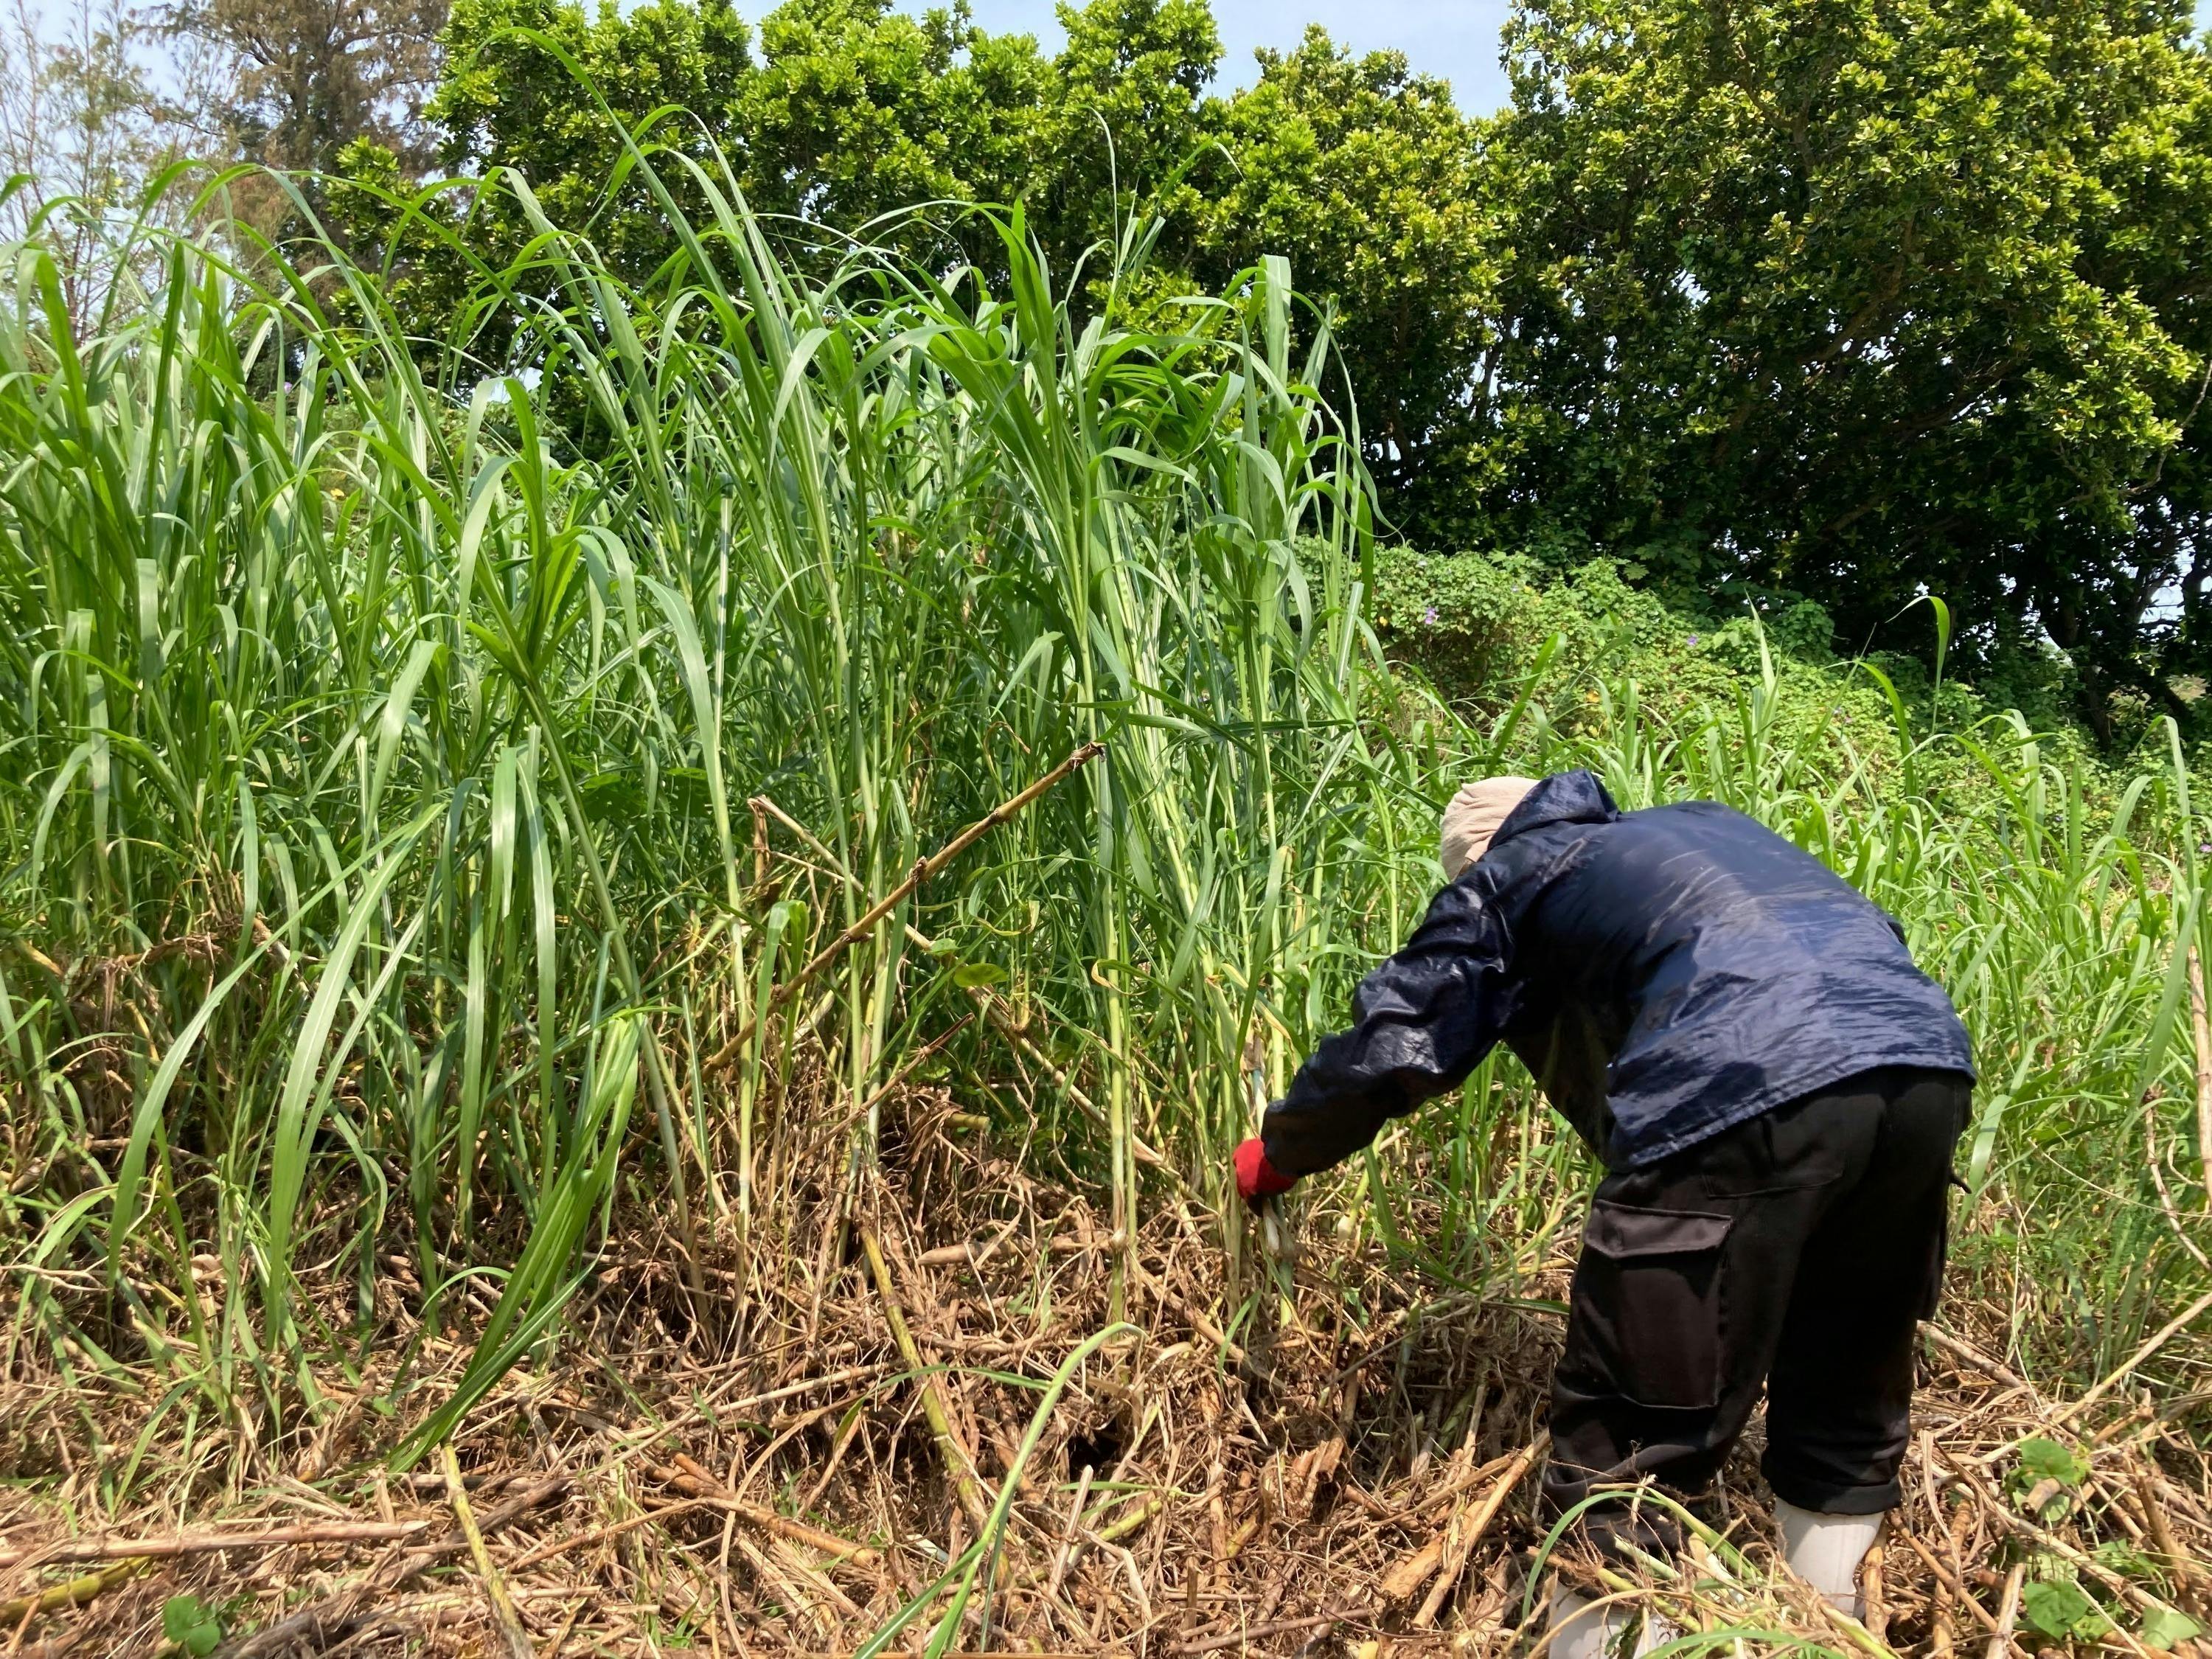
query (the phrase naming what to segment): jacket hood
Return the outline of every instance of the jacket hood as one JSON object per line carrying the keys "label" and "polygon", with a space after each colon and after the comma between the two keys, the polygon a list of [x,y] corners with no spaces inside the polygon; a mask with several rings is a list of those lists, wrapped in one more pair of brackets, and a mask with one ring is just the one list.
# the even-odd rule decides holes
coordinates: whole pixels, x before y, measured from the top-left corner
{"label": "jacket hood", "polygon": [[1524,832],[1555,823],[1608,823],[1621,817],[1620,810],[1603,786],[1589,769],[1577,769],[1550,775],[1538,781],[1499,826],[1490,844],[1492,848]]}

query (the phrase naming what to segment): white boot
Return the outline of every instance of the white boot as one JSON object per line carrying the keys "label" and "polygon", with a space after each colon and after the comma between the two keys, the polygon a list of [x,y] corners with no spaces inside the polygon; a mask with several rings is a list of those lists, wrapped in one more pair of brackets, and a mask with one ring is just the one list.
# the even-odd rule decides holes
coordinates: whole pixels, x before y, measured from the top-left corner
{"label": "white boot", "polygon": [[1803,1510],[1778,1498],[1774,1504],[1782,1554],[1789,1567],[1834,1607],[1855,1618],[1863,1617],[1863,1601],[1857,1586],[1858,1568],[1878,1535],[1884,1517],[1881,1514],[1863,1515],[1826,1514]]}
{"label": "white boot", "polygon": [[1631,1659],[1642,1659],[1679,1633],[1669,1621],[1638,1613],[1615,1603],[1599,1607],[1589,1598],[1562,1588],[1555,1590],[1547,1617],[1552,1636],[1547,1652],[1549,1659],[1608,1659],[1614,1645],[1632,1621],[1642,1622]]}

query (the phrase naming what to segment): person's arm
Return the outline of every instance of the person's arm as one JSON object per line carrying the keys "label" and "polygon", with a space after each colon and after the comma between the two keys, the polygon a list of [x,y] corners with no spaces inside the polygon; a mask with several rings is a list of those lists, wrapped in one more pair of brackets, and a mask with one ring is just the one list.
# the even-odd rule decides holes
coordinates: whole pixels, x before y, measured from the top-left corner
{"label": "person's arm", "polygon": [[1331,1166],[1370,1144],[1387,1121],[1459,1085],[1494,1045],[1513,1012],[1514,989],[1508,970],[1511,944],[1495,908],[1468,884],[1455,883],[1440,892],[1407,945],[1362,980],[1354,1000],[1354,1025],[1322,1042],[1302,1066],[1285,1097],[1268,1109],[1261,1129],[1266,1163],[1279,1176],[1293,1178]]}

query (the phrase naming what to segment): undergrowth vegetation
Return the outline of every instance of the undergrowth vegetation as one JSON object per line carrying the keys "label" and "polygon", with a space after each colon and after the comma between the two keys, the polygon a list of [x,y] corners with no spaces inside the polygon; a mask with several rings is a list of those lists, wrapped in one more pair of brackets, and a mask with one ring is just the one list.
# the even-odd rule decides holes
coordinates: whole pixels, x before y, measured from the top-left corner
{"label": "undergrowth vegetation", "polygon": [[[1265,1298],[1225,1185],[1226,1153],[1435,889],[1435,811],[1470,772],[1591,767],[1626,806],[1700,795],[1735,804],[1810,848],[1887,907],[1966,1016],[1984,1073],[1962,1172],[1978,1200],[1961,1257],[2006,1288],[2014,1359],[2089,1384],[2212,1283],[2191,981],[2211,830],[2171,729],[2118,766],[2027,718],[1858,664],[1799,661],[1786,616],[1698,638],[1601,573],[1548,598],[1505,565],[1381,555],[1326,325],[1271,258],[1220,297],[1092,315],[1057,298],[1084,281],[1039,262],[1018,215],[994,222],[1012,278],[1000,289],[859,249],[826,276],[781,262],[743,205],[702,174],[679,253],[640,290],[542,219],[518,264],[488,272],[437,350],[401,338],[372,281],[342,260],[229,262],[217,240],[158,247],[144,303],[72,317],[37,246],[15,247],[0,323],[0,1065],[8,1097],[0,1199],[13,1370],[60,1375],[82,1433],[106,1446],[102,1399],[133,1397],[145,1427],[246,1450],[309,1445],[380,1338],[389,1286],[474,1349],[459,1384],[377,1373],[383,1455],[411,1462],[558,1328],[597,1251],[653,1212],[695,1286],[707,1256],[820,1253],[797,1217],[836,1214],[892,1146],[884,1103],[927,1083],[1034,1169],[1098,1194],[1115,1240],[1118,1317],[1145,1215],[1170,1197],[1219,1217],[1231,1331]],[[1306,1202],[1442,1285],[1509,1293],[1571,1224],[1589,1165],[1503,1058]],[[2161,1347],[2145,1374],[2202,1411],[2207,1349],[2195,1338]],[[912,887],[916,864],[1044,779],[1054,781]],[[471,345],[495,319],[516,372],[488,373]],[[152,1470],[120,1455],[101,1473],[111,1500]],[[1110,254],[1135,280],[1142,228]],[[756,1308],[720,1310],[741,1347]],[[829,1164],[792,1154],[829,1128]]]}

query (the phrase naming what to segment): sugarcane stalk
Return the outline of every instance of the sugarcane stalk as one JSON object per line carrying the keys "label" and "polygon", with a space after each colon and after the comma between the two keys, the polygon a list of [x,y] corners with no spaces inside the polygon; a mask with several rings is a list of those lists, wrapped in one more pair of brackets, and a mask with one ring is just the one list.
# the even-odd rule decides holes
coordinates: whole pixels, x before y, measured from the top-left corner
{"label": "sugarcane stalk", "polygon": [[147,1557],[131,1557],[106,1568],[0,1603],[0,1625],[13,1628],[38,1615],[85,1605],[100,1595],[133,1577],[148,1565]]}
{"label": "sugarcane stalk", "polygon": [[[1296,1257],[1295,1237],[1287,1213],[1277,1194],[1262,1198],[1259,1209],[1262,1250],[1278,1292],[1279,1321],[1286,1326],[1294,1322],[1296,1316],[1292,1293],[1291,1267]],[[1246,1048],[1246,1077],[1254,1135],[1260,1133],[1268,1104],[1264,1047],[1255,1029]]]}

